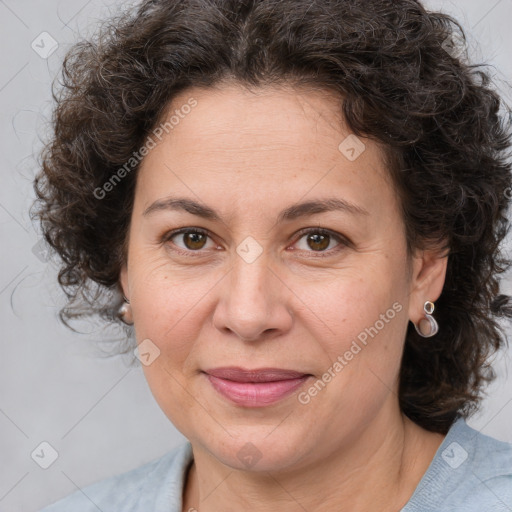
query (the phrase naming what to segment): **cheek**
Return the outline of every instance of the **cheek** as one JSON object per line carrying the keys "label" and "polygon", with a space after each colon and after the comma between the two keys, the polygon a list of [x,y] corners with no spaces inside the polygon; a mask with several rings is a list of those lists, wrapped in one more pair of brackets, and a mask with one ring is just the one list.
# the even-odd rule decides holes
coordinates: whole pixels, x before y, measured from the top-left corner
{"label": "cheek", "polygon": [[[329,330],[324,329],[323,348],[328,357],[329,362],[323,365],[321,380],[328,383],[316,405],[327,420],[333,403],[337,403],[335,415],[345,416],[349,413],[364,422],[380,408],[388,396],[396,388],[406,327],[407,327],[406,309],[400,290],[392,286],[389,280],[379,286],[376,282],[361,278],[354,281],[348,286],[341,289],[323,310],[328,315]],[[305,391],[315,397],[316,391],[310,388]],[[322,389],[322,385],[318,384],[318,388]]]}
{"label": "cheek", "polygon": [[143,368],[149,385],[158,403],[166,398],[160,395],[177,396],[181,393],[182,386],[186,386],[185,380],[189,377],[187,370],[187,362],[201,327],[198,315],[201,315],[205,292],[212,287],[196,278],[196,286],[192,279],[185,279],[176,272],[171,272],[166,264],[154,266],[148,270],[149,265],[141,265],[137,270],[143,269],[147,271],[133,274],[131,303],[133,308],[135,336],[139,345],[149,339],[157,348],[158,356],[153,363]]}
{"label": "cheek", "polygon": [[340,414],[344,414],[348,411],[356,411],[363,416],[372,413],[380,407],[388,394],[396,387],[407,323],[405,299],[406,292],[398,275],[394,281],[391,269],[387,269],[386,274],[367,272],[347,281],[337,287],[337,293],[333,291],[331,301],[326,301],[323,310],[328,317],[326,323],[331,327],[324,339],[324,349],[330,361],[324,371],[323,380],[330,381],[323,404],[336,403],[340,405]]}
{"label": "cheek", "polygon": [[[190,386],[188,379],[181,371],[179,362],[175,360],[170,360],[163,354],[149,366],[143,368],[145,377],[152,394],[159,407],[176,428],[186,436],[193,432],[195,419],[202,414],[206,406],[200,396]],[[201,421],[205,429],[209,429],[208,421]],[[174,351],[171,357],[176,358]]]}
{"label": "cheek", "polygon": [[132,266],[129,270],[131,278],[130,285],[131,298],[138,341],[143,336],[153,335],[163,341],[174,337],[173,333],[182,330],[185,323],[190,331],[193,316],[194,317],[207,297],[208,291],[213,289],[216,281],[220,278],[216,272],[199,272],[193,264],[188,267],[181,268],[170,265],[168,259],[163,255],[151,258],[144,254],[140,254],[138,258],[133,258]]}
{"label": "cheek", "polygon": [[403,320],[401,312],[405,309],[403,303],[403,290],[389,279],[390,273],[388,268],[385,273],[368,271],[360,272],[354,270],[349,277],[337,280],[331,283],[323,294],[310,293],[311,300],[318,315],[324,322],[324,330],[327,335],[324,339],[329,340],[328,347],[330,355],[335,358],[350,348],[352,341],[359,340],[362,347],[369,346],[368,340],[380,338],[382,347],[387,348],[391,338],[395,338],[394,334],[402,329]]}
{"label": "cheek", "polygon": [[150,389],[157,403],[178,430],[186,431],[191,428],[186,424],[187,416],[181,411],[188,410],[194,411],[198,408],[194,395],[190,392],[189,385],[190,372],[188,362],[201,327],[199,316],[203,314],[205,292],[211,288],[208,284],[208,278],[204,283],[199,279],[187,279],[178,272],[171,271],[164,263],[148,269],[149,265],[140,266],[138,270],[144,268],[145,272],[133,275],[133,298],[134,324],[137,343],[143,343],[148,338],[158,348],[159,354],[150,365],[143,365],[143,370]]}

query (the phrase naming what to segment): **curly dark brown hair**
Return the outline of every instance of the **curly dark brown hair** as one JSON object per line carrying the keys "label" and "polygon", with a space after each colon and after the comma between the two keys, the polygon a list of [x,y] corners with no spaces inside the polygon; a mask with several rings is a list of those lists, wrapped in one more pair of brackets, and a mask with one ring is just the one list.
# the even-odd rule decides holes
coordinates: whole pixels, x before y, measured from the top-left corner
{"label": "curly dark brown hair", "polygon": [[125,242],[132,208],[137,164],[104,193],[104,186],[147,140],[177,93],[191,86],[212,86],[227,80],[251,87],[285,83],[338,92],[341,112],[353,132],[380,142],[387,148],[388,166],[400,199],[409,252],[439,244],[450,253],[445,284],[435,312],[441,331],[426,342],[409,323],[400,374],[399,403],[404,414],[429,431],[445,433],[459,415],[466,417],[476,410],[485,385],[495,377],[488,357],[508,342],[498,317],[512,317],[509,297],[500,293],[498,276],[512,264],[501,252],[501,243],[510,228],[506,215],[511,189],[510,130],[502,114],[503,103],[492,84],[490,72],[468,62],[466,51],[459,57],[447,43],[466,38],[462,27],[446,13],[429,12],[416,0],[146,0],[137,7],[109,18],[92,39],[79,42],[65,56],[53,119],[54,134],[41,153],[41,170],[35,181],[37,213],[45,238],[62,260],[58,281],[67,294],[68,306],[60,312],[65,321],[84,311],[115,323],[119,299],[119,273],[126,254]]}

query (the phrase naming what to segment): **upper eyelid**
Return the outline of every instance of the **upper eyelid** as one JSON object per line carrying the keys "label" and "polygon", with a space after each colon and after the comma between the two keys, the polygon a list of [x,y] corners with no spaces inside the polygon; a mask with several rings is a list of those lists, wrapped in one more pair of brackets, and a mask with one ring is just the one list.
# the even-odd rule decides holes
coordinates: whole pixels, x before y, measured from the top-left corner
{"label": "upper eyelid", "polygon": [[[351,243],[346,237],[332,230],[319,226],[314,227],[302,228],[293,235],[294,243],[295,243],[307,234],[318,232],[326,234],[336,239],[341,245],[347,245]],[[216,243],[216,237],[207,229],[192,226],[188,227],[179,228],[166,233],[163,238],[164,241],[168,241],[175,236],[190,232],[196,232],[201,233],[211,238]],[[191,250],[186,250],[189,252],[201,252],[201,249],[195,251]],[[328,251],[319,251],[319,253],[326,252],[330,252]],[[187,249],[178,248],[182,251]]]}
{"label": "upper eyelid", "polygon": [[327,228],[317,227],[312,227],[310,228],[305,228],[298,231],[294,236],[294,244],[298,242],[302,237],[310,233],[318,232],[329,235],[336,240],[338,244],[335,248],[325,251],[306,251],[313,253],[318,252],[318,254],[327,254],[332,251],[336,251],[339,246],[351,246],[352,244],[348,238],[343,235],[331,230]]}

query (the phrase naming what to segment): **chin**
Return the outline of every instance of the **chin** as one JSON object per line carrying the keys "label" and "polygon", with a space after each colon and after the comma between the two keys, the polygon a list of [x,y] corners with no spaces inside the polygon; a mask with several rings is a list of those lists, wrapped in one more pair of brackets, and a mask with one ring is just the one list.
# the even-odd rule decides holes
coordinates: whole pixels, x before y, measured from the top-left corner
{"label": "chin", "polygon": [[258,472],[272,472],[285,470],[295,465],[302,456],[302,450],[297,449],[303,446],[304,433],[294,435],[283,430],[279,435],[269,434],[276,427],[260,426],[247,429],[241,429],[237,435],[230,436],[226,433],[223,440],[216,439],[211,443],[205,444],[209,452],[222,463],[236,470]]}

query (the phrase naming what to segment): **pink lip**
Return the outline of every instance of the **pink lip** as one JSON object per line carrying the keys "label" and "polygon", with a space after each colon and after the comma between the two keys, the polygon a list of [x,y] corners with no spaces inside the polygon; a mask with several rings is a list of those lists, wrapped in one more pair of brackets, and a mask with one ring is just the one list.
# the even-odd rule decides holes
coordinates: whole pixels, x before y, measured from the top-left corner
{"label": "pink lip", "polygon": [[247,407],[262,407],[278,401],[290,394],[307,380],[311,375],[289,370],[269,368],[254,370],[245,370],[241,368],[230,367],[212,369],[205,372],[212,386],[222,395],[239,405]]}

